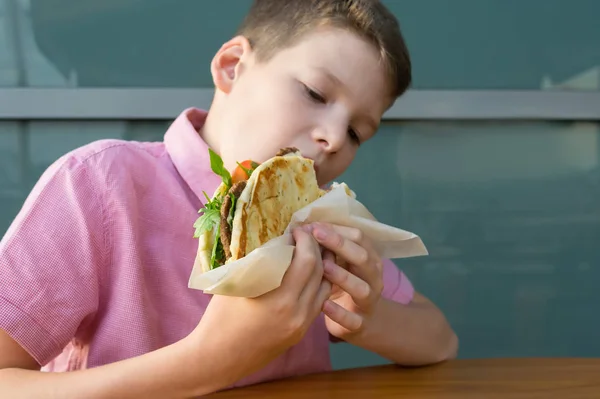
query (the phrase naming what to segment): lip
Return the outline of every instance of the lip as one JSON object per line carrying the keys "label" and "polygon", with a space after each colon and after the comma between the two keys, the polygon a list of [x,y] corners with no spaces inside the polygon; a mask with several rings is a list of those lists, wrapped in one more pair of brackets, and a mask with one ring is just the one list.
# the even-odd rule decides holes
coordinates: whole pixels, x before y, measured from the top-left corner
{"label": "lip", "polygon": [[318,167],[317,163],[314,158],[306,156],[303,157],[309,159],[313,161],[313,167],[315,171],[315,173],[318,173],[319,165]]}

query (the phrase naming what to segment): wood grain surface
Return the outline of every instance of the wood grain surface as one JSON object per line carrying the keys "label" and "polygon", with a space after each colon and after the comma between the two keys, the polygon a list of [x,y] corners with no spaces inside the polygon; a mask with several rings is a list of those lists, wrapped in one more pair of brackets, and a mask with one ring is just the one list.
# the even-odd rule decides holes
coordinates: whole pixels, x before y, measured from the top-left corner
{"label": "wood grain surface", "polygon": [[576,358],[518,358],[514,359],[496,359],[456,360],[432,366],[420,368],[403,368],[390,365],[337,371],[287,379],[218,393],[208,396],[213,399],[259,399],[284,398],[289,399],[312,398],[338,398],[342,399],[365,398],[465,399],[478,398],[494,399],[498,398],[533,399],[547,399],[556,398],[567,399],[600,398],[600,359]]}

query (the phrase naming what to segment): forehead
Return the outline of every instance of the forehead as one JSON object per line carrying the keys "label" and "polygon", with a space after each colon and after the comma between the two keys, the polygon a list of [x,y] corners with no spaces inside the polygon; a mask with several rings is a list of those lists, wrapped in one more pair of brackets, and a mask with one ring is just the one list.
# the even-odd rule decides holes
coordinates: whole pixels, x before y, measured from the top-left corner
{"label": "forehead", "polygon": [[378,50],[373,44],[356,34],[346,30],[330,28],[322,28],[303,36],[297,43],[278,52],[272,59],[274,67],[289,70],[307,75],[313,74],[346,86],[354,95],[364,98],[367,102],[379,100],[386,104],[383,108],[387,107],[391,99],[388,93],[390,85],[384,63]]}

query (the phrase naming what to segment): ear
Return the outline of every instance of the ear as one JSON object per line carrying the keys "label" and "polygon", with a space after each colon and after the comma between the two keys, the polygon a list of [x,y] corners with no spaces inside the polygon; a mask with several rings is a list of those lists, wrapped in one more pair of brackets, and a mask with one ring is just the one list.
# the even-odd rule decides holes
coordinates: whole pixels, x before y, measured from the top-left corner
{"label": "ear", "polygon": [[237,36],[224,44],[213,58],[211,65],[211,71],[215,88],[225,93],[229,93],[235,81],[239,76],[243,68],[243,63],[251,54],[251,47],[249,42],[244,36]]}

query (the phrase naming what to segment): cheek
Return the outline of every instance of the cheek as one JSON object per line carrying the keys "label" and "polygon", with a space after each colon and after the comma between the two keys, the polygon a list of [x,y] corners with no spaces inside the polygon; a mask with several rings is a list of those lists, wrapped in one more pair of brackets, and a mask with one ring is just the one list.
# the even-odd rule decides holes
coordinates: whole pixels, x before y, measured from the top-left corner
{"label": "cheek", "polygon": [[257,104],[253,112],[251,128],[260,139],[264,142],[265,146],[276,146],[279,151],[279,146],[286,146],[294,144],[301,140],[304,132],[308,131],[309,121],[309,116],[302,104],[287,93],[282,93],[279,95],[275,95],[271,98],[263,98],[261,102]]}
{"label": "cheek", "polygon": [[248,126],[264,131],[280,130],[290,123],[293,122],[298,109],[297,103],[284,85],[278,86],[273,84],[271,85],[264,85],[258,88],[250,88],[246,92],[241,94],[237,107],[241,108],[244,115],[243,119]]}
{"label": "cheek", "polygon": [[301,146],[301,141],[305,140],[306,132],[310,132],[311,108],[293,84],[283,79],[264,79],[264,76],[254,76],[250,84],[239,85],[234,100],[229,102],[231,111],[227,121],[231,146],[235,147],[237,152],[244,152],[258,161],[272,157],[282,148],[290,145]]}
{"label": "cheek", "polygon": [[356,153],[355,149],[347,152],[337,154],[336,159],[331,162],[324,172],[319,177],[319,179],[323,179],[323,182],[318,183],[323,184],[328,183],[336,180],[345,172],[352,162]]}

